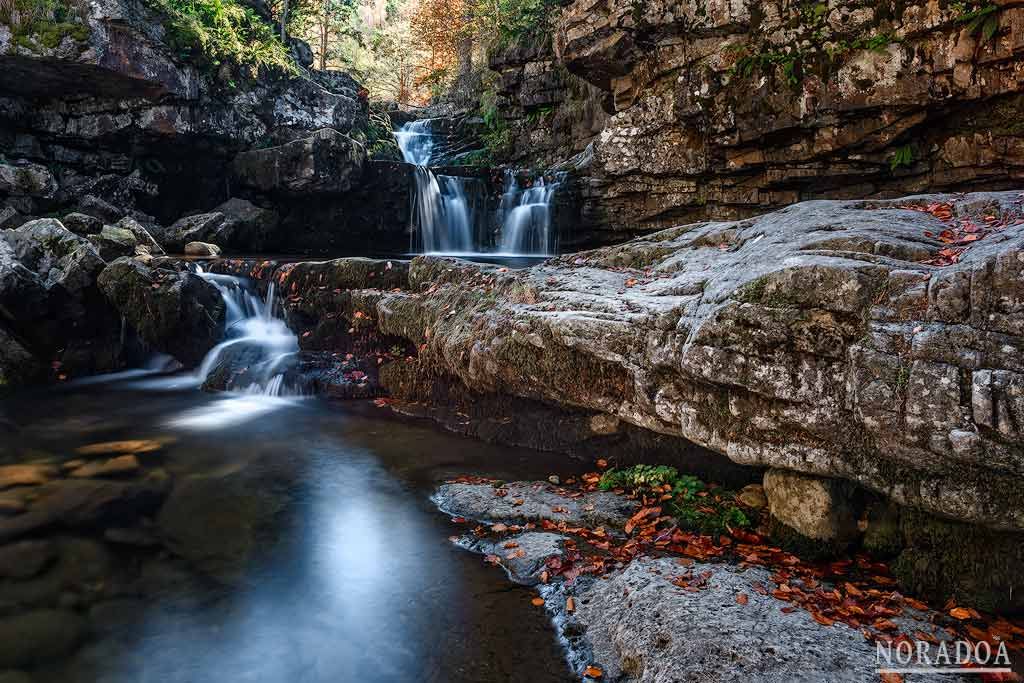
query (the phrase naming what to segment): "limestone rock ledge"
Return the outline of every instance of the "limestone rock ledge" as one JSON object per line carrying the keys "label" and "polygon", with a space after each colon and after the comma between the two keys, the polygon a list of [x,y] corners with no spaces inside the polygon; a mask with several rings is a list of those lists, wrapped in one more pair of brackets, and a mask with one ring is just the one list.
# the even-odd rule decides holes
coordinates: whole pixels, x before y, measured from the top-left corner
{"label": "limestone rock ledge", "polygon": [[[371,289],[373,280],[344,291],[345,305],[319,311],[342,325],[374,326],[378,334],[409,340],[418,355],[383,366],[381,379],[397,398],[421,399],[422,387],[436,381],[453,382],[479,394],[509,395],[603,414],[658,433],[680,436],[745,465],[768,466],[854,481],[901,504],[1000,530],[1024,530],[1024,502],[1017,493],[1024,482],[1024,224],[1019,193],[981,193],[954,197],[922,196],[890,201],[807,202],[752,220],[684,225],[617,246],[560,257],[520,271],[429,256],[412,260],[407,287]],[[935,238],[953,221],[969,218],[984,226],[986,216],[1003,223],[947,267],[924,264],[945,246]],[[325,283],[307,267],[278,272],[278,281],[297,299],[312,300]],[[949,221],[911,209],[951,200]]]}

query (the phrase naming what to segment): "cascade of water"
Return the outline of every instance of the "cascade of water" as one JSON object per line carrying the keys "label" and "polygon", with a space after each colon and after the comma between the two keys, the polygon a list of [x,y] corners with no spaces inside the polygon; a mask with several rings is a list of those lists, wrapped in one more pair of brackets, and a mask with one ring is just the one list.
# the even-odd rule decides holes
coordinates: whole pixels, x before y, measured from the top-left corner
{"label": "cascade of water", "polygon": [[196,372],[196,379],[201,383],[225,363],[231,363],[232,359],[243,358],[246,369],[247,392],[278,396],[285,392],[285,374],[295,361],[298,350],[298,341],[285,322],[274,315],[275,289],[271,281],[265,301],[261,301],[248,280],[228,275],[206,273],[197,265],[197,274],[215,286],[226,304],[226,339],[208,353]]}
{"label": "cascade of water", "polygon": [[565,173],[559,173],[547,180],[542,176],[538,177],[531,186],[525,189],[520,187],[514,171],[507,170],[505,174],[505,187],[499,209],[499,217],[502,223],[500,249],[504,254],[525,255],[550,255],[554,253],[556,238],[553,234],[551,218],[551,201],[565,177]]}
{"label": "cascade of water", "polygon": [[419,244],[413,244],[411,249],[429,253],[473,252],[474,248],[473,229],[475,218],[469,196],[469,184],[476,180],[436,174],[428,167],[434,155],[436,139],[431,130],[431,120],[424,119],[404,124],[395,134],[405,161],[415,165],[415,195],[412,200],[411,223],[418,228]]}

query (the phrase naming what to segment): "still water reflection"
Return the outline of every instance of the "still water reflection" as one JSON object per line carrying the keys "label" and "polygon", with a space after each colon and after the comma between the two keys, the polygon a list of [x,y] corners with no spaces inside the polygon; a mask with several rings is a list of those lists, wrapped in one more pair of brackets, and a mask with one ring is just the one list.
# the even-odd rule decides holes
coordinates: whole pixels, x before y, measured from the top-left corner
{"label": "still water reflection", "polygon": [[[447,541],[454,528],[427,500],[437,481],[469,472],[507,479],[571,472],[572,465],[532,451],[497,447],[440,433],[427,426],[394,421],[373,405],[331,404],[315,399],[285,400],[269,397],[203,395],[193,389],[154,392],[123,382],[22,396],[2,408],[18,429],[5,437],[8,458],[70,457],[75,446],[99,440],[160,437],[176,439],[157,457],[176,485],[198,478],[214,479],[210,500],[196,501],[192,542],[206,548],[235,547],[251,527],[272,518],[272,533],[262,534],[230,580],[125,582],[131,587],[119,590],[117,576],[185,574],[193,570],[170,552],[148,559],[110,547],[115,562],[100,602],[83,601],[72,608],[89,620],[90,637],[72,656],[41,664],[33,673],[37,681],[171,682],[540,681],[570,680],[557,640],[542,611],[530,604],[530,591],[510,585],[501,573]],[[229,499],[249,502],[217,513],[229,518],[205,516]]]}

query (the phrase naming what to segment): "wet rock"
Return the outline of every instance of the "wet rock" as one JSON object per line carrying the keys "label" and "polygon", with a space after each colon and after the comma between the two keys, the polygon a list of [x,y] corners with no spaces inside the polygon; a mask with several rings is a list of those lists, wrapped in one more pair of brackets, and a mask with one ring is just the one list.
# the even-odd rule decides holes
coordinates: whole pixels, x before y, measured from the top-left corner
{"label": "wet rock", "polygon": [[14,465],[0,466],[0,490],[17,486],[36,486],[46,483],[57,475],[57,469],[51,465],[33,464],[25,464],[23,465]]}
{"label": "wet rock", "polygon": [[58,480],[42,485],[29,510],[17,516],[0,520],[0,542],[16,538],[36,530],[56,525],[70,527],[104,525],[122,525],[154,511],[166,495],[169,485],[166,474],[155,471],[140,481],[126,482],[103,480]]}
{"label": "wet rock", "polygon": [[46,374],[46,367],[37,359],[18,341],[0,326],[0,393],[32,384],[43,379]]}
{"label": "wet rock", "polygon": [[51,198],[56,193],[58,186],[56,179],[46,166],[29,162],[21,162],[16,164],[0,163],[0,192],[13,196]]}
{"label": "wet rock", "polygon": [[97,249],[104,260],[109,262],[123,256],[134,255],[137,242],[136,236],[130,231],[113,225],[104,225],[98,234],[89,236],[90,240]]}
{"label": "wet rock", "polygon": [[148,439],[127,440],[104,442],[90,444],[76,448],[75,452],[81,455],[88,456],[120,454],[139,454],[156,452],[162,449],[168,440]]}
{"label": "wet rock", "polygon": [[156,518],[160,533],[169,549],[215,580],[229,584],[239,582],[257,557],[261,545],[272,531],[274,520],[286,500],[270,481],[251,482],[246,476],[191,476],[179,480]]}
{"label": "wet rock", "polygon": [[111,303],[125,318],[142,340],[152,349],[170,354],[187,366],[195,366],[219,340],[224,332],[225,309],[222,297],[215,287],[192,273],[148,267],[131,258],[122,258],[109,265],[99,276],[98,283],[101,290]]}
{"label": "wet rock", "polygon": [[224,214],[217,212],[199,214],[183,217],[170,226],[162,236],[162,241],[171,252],[183,252],[186,244],[197,241],[217,239],[224,226],[225,220]]}
{"label": "wet rock", "polygon": [[511,580],[521,585],[535,585],[541,582],[540,575],[545,568],[545,562],[549,557],[562,555],[565,536],[545,532],[527,532],[504,537],[479,539],[469,535],[460,540],[460,544],[467,549],[493,558],[494,562],[505,569]]}
{"label": "wet rock", "polygon": [[0,683],[33,683],[33,680],[31,676],[25,672],[13,670],[9,670],[5,671],[0,671]]}
{"label": "wet rock", "polygon": [[103,221],[97,218],[83,213],[74,212],[65,216],[62,221],[65,227],[80,236],[87,236],[100,233],[104,225]]}
{"label": "wet rock", "polygon": [[281,146],[243,152],[236,157],[233,164],[233,176],[242,184],[262,192],[289,195],[303,195],[346,192],[360,180],[367,160],[366,151],[362,144],[332,129],[324,129],[303,140],[297,140]]}
{"label": "wet rock", "polygon": [[144,621],[147,613],[151,606],[141,600],[126,598],[98,602],[90,607],[88,613],[90,625],[93,632],[101,636],[124,633],[130,629],[136,627]]}
{"label": "wet rock", "polygon": [[50,540],[27,540],[0,546],[0,579],[27,579],[37,575],[54,560],[56,553],[54,545]]}
{"label": "wet rock", "polygon": [[276,211],[259,207],[246,199],[232,198],[213,209],[224,216],[224,221],[216,231],[202,237],[216,244],[239,251],[262,251],[274,238],[281,219]]}
{"label": "wet rock", "polygon": [[134,473],[140,469],[140,463],[135,455],[124,455],[101,462],[88,463],[76,468],[71,471],[69,476],[76,478],[107,477],[116,477]]}
{"label": "wet rock", "polygon": [[837,540],[841,541],[850,540],[859,534],[857,522],[859,515],[853,504],[854,494],[848,482],[773,469],[766,472],[764,480],[764,493],[767,498],[769,510],[773,517],[808,538],[825,541]]}
{"label": "wet rock", "polygon": [[38,610],[24,614],[0,618],[0,667],[27,667],[52,661],[70,655],[85,637],[87,626],[85,620],[73,612],[62,610]]}
{"label": "wet rock", "polygon": [[571,499],[554,487],[545,483],[515,482],[497,488],[490,484],[443,484],[432,498],[439,508],[447,514],[482,521],[536,522],[544,519],[578,525],[598,526],[602,525],[623,526],[638,506],[636,502],[609,492],[590,492]]}
{"label": "wet rock", "polygon": [[217,245],[204,242],[193,241],[186,244],[184,248],[184,252],[186,256],[214,258],[221,254],[221,249]]}

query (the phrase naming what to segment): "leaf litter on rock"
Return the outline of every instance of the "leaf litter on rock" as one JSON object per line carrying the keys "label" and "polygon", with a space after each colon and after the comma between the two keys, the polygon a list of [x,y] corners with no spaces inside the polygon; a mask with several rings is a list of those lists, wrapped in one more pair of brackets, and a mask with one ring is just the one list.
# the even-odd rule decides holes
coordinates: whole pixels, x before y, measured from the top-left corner
{"label": "leaf litter on rock", "polygon": [[[860,631],[867,640],[895,644],[906,642],[913,646],[910,636],[901,632],[894,618],[907,615],[907,609],[921,612],[932,611],[926,603],[899,593],[887,565],[862,554],[825,563],[812,563],[771,544],[761,535],[741,529],[731,529],[717,537],[680,530],[671,517],[662,515],[661,507],[647,505],[634,512],[624,527],[625,536],[610,533],[603,527],[573,526],[566,521],[545,519],[520,525],[477,525],[473,530],[475,536],[538,529],[568,536],[562,554],[549,557],[539,578],[544,585],[557,577],[570,584],[583,574],[601,576],[647,554],[674,554],[682,571],[668,580],[682,591],[695,592],[708,588],[713,572],[693,573],[694,562],[732,562],[741,567],[759,566],[770,570],[774,589],[754,581],[752,591],[786,603],[779,608],[787,614],[801,609],[825,628],[841,622]],[[921,631],[919,622],[911,633],[916,639],[932,643],[937,633],[974,642],[986,641],[993,647],[1004,641],[1011,650],[1024,653],[1024,624],[1001,617],[986,616],[971,608],[950,602],[930,616],[935,633]],[[600,476],[590,472],[582,477],[576,492],[542,483],[538,486],[568,495],[596,490]],[[460,477],[454,483],[490,483],[494,481],[478,477]],[[738,605],[749,604],[749,596],[742,592],[735,597]],[[499,565],[502,559],[490,554],[484,560]],[[523,498],[512,503],[522,505]]]}

